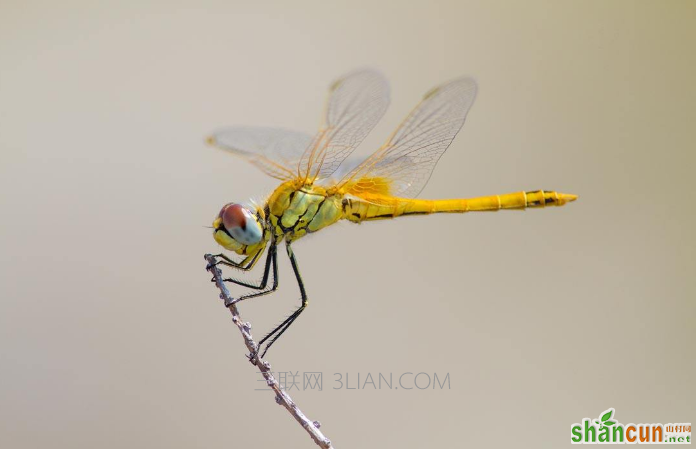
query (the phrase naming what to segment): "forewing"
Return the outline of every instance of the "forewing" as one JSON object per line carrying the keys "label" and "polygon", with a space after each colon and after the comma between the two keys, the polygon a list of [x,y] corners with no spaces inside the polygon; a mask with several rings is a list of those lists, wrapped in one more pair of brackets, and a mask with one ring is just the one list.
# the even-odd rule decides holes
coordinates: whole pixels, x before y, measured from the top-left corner
{"label": "forewing", "polygon": [[377,71],[367,69],[353,72],[340,78],[330,86],[324,117],[324,123],[302,156],[298,169],[298,176],[310,182],[327,177],[334,173],[341,163],[364,139],[385,113],[389,102],[389,88],[386,79]]}
{"label": "forewing", "polygon": [[470,78],[460,78],[444,84],[428,92],[417,106],[406,118],[382,147],[352,171],[338,184],[345,192],[358,196],[368,196],[373,193],[384,194],[385,190],[391,196],[407,198],[415,198],[427,183],[437,163],[463,125],[467,114],[475,99],[477,89],[475,81]]}
{"label": "forewing", "polygon": [[256,127],[228,127],[216,131],[208,138],[208,142],[217,147],[231,152],[249,161],[268,175],[280,180],[290,180],[296,177],[296,168],[303,153],[312,140],[311,136],[300,132],[290,131],[278,128]]}

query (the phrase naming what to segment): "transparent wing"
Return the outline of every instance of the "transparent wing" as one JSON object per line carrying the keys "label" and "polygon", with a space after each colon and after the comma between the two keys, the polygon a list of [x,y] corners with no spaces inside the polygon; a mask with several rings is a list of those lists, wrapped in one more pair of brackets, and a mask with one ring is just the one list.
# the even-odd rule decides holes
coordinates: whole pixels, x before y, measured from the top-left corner
{"label": "transparent wing", "polygon": [[298,168],[298,176],[310,182],[330,176],[347,156],[360,144],[385,113],[389,102],[389,89],[387,81],[380,73],[373,70],[365,69],[347,74],[333,83],[330,88],[325,110],[324,123],[302,156]]}
{"label": "transparent wing", "polygon": [[228,127],[216,131],[207,139],[210,144],[238,155],[255,165],[265,173],[279,180],[290,180],[296,177],[296,168],[303,153],[312,141],[312,137],[306,134],[277,128],[255,127]]}
{"label": "transparent wing", "polygon": [[355,168],[338,183],[337,188],[357,196],[368,195],[372,193],[407,198],[415,198],[427,183],[437,163],[463,125],[467,114],[475,99],[477,89],[475,81],[469,78],[460,78],[444,84],[429,91],[383,146]]}

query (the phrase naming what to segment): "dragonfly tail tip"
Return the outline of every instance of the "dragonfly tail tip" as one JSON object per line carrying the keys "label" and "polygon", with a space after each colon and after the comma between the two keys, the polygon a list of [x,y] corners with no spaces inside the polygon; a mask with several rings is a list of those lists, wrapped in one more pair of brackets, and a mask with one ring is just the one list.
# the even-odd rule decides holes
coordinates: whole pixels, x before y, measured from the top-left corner
{"label": "dragonfly tail tip", "polygon": [[563,204],[575,201],[578,197],[577,195],[569,194],[561,194],[561,199],[563,200]]}

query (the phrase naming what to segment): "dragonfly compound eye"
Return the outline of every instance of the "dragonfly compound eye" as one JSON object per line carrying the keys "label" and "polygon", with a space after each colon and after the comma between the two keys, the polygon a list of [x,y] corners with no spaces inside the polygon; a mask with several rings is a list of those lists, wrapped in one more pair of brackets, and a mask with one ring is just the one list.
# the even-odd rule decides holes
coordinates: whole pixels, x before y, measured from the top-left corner
{"label": "dragonfly compound eye", "polygon": [[245,245],[251,245],[260,242],[263,234],[263,230],[255,213],[239,204],[231,203],[222,208],[219,215],[222,221],[222,224],[232,238]]}

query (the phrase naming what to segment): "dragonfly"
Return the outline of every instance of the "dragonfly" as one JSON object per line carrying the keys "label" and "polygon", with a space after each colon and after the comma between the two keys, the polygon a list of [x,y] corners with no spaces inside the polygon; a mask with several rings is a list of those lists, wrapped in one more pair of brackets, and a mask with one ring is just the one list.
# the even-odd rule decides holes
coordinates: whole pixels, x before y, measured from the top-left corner
{"label": "dragonfly", "polygon": [[401,217],[439,213],[460,213],[562,206],[577,199],[575,195],[545,190],[536,190],[464,199],[418,199],[438,162],[462,127],[476,96],[478,86],[469,76],[455,79],[431,89],[376,151],[356,165],[348,157],[365,138],[384,115],[390,99],[389,85],[380,71],[362,69],[344,75],[330,85],[321,127],[314,136],[277,128],[236,126],[219,129],[206,139],[209,144],[241,157],[281,183],[263,203],[228,203],[222,207],[213,222],[213,237],[225,250],[235,253],[234,258],[222,253],[215,255],[215,264],[246,272],[252,270],[267,250],[262,278],[253,282],[231,277],[223,280],[249,289],[246,294],[234,298],[226,306],[274,292],[278,287],[278,247],[283,243],[301,294],[301,303],[289,316],[259,341],[255,355],[265,346],[261,358],[308,307],[308,296],[292,246],[295,241],[344,220],[356,223]]}

